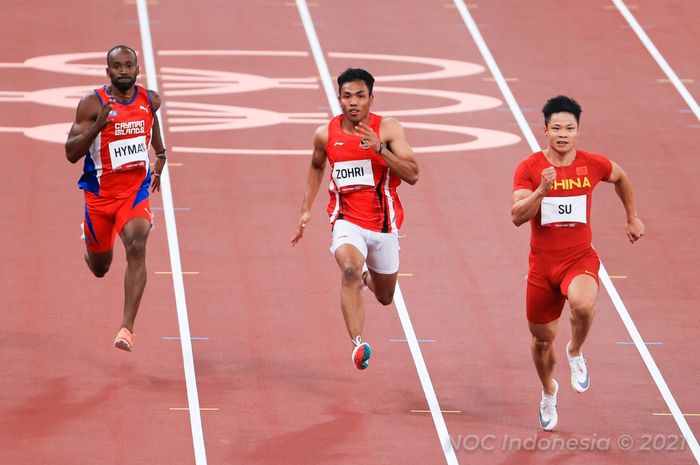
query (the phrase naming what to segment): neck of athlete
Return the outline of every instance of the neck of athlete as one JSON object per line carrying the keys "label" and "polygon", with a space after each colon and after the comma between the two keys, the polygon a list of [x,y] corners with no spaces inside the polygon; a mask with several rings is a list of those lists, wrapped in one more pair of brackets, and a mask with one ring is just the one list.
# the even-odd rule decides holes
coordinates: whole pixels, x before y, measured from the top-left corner
{"label": "neck of athlete", "polygon": [[[341,121],[341,129],[345,132],[349,134],[357,134],[357,130],[356,128],[357,124],[353,123],[346,115]],[[370,115],[369,113],[359,122],[369,125]]]}
{"label": "neck of athlete", "polygon": [[565,152],[559,152],[555,150],[548,146],[543,152],[548,161],[555,167],[559,167],[571,165],[574,161],[576,157],[576,149],[573,147],[569,150]]}
{"label": "neck of athlete", "polygon": [[136,90],[136,85],[132,86],[131,88],[124,92],[121,91],[112,85],[109,85],[108,88],[109,92],[117,101],[122,102],[126,102],[130,101],[133,97]]}

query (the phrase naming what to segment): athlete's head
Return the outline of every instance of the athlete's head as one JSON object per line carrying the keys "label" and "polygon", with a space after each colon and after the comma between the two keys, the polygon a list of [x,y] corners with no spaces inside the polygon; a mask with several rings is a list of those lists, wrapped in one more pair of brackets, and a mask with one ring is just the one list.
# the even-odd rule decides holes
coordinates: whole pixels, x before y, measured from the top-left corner
{"label": "athlete's head", "polygon": [[339,89],[339,93],[342,91],[343,85],[349,82],[356,81],[363,81],[367,88],[369,95],[372,95],[374,81],[375,81],[374,77],[370,73],[363,69],[359,68],[347,68],[342,74],[338,76],[337,80]]}
{"label": "athlete's head", "polygon": [[354,68],[347,68],[337,79],[339,90],[339,95],[338,97],[344,116],[353,123],[356,124],[364,120],[369,113],[370,106],[373,102],[373,94],[372,94],[374,79],[372,75],[364,69]]}
{"label": "athlete's head", "polygon": [[134,86],[139,73],[139,69],[136,52],[131,48],[125,45],[118,45],[110,49],[107,55],[107,74],[113,86],[122,92],[126,92]]}
{"label": "athlete's head", "polygon": [[548,147],[561,155],[564,155],[575,149],[575,145],[576,139],[579,133],[579,120],[582,109],[579,104],[574,100],[568,97],[560,95],[547,101],[542,111],[543,111],[545,122],[544,132],[547,137],[548,143]]}
{"label": "athlete's head", "polygon": [[580,105],[573,99],[563,95],[559,95],[548,100],[542,110],[544,117],[545,126],[547,126],[553,114],[558,113],[569,113],[573,115],[577,124],[579,123],[582,110]]}

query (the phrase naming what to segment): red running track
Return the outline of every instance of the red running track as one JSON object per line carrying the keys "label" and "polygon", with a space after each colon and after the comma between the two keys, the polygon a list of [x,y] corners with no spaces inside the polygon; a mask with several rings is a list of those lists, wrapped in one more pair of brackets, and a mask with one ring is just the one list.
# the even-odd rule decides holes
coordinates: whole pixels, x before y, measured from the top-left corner
{"label": "red running track", "polygon": [[[313,128],[330,116],[323,90],[310,79],[318,74],[294,3],[252,2],[149,3],[165,122],[183,269],[200,273],[184,277],[190,321],[193,342],[200,401],[202,420],[208,463],[446,463],[430,415],[409,411],[428,408],[406,344],[389,340],[405,338],[394,309],[369,303],[366,336],[376,351],[369,371],[354,371],[338,306],[338,274],[330,254],[322,191],[316,204],[314,219],[299,249],[288,246],[301,200],[308,155],[242,155],[197,153],[191,148],[309,150]],[[538,382],[529,357],[523,306],[528,236],[508,221],[512,170],[530,150],[523,141],[501,147],[445,153],[434,150],[419,153],[420,183],[400,189],[408,213],[403,233],[401,285],[418,338],[436,341],[420,344],[442,409],[460,412],[444,414],[459,463],[695,463],[690,451],[621,451],[615,441],[625,434],[642,443],[646,437],[679,438],[679,432],[668,410],[634,346],[619,344],[630,339],[606,294],[601,292],[595,326],[585,347],[594,385],[584,396],[562,389],[558,432],[546,435],[537,429]],[[109,278],[96,281],[83,265],[78,230],[82,209],[80,193],[73,188],[80,169],[65,162],[60,145],[3,130],[3,198],[8,199],[1,224],[5,326],[0,331],[4,371],[0,388],[0,463],[109,463],[118,458],[135,463],[194,463],[188,413],[170,408],[187,406],[179,342],[161,338],[178,335],[171,280],[154,272],[170,270],[162,213],[149,242],[149,281],[137,325],[138,349],[130,355],[113,350],[110,344],[120,319],[123,260],[119,246]],[[471,11],[502,70],[536,134],[541,126],[540,105],[555,93],[570,93],[584,105],[580,147],[608,154],[629,172],[649,235],[632,247],[624,240],[622,209],[610,186],[600,187],[594,210],[594,241],[610,274],[628,277],[615,283],[645,340],[664,343],[649,348],[683,412],[699,413],[695,350],[698,251],[692,193],[699,166],[692,156],[699,124],[669,84],[617,11],[603,3],[552,7],[549,2],[483,2]],[[472,138],[450,132],[416,129],[422,123],[484,128],[522,137],[505,105],[455,114],[404,114],[409,110],[439,107],[454,103],[429,92],[450,91],[503,99],[487,71],[448,78],[392,80],[387,76],[436,70],[427,64],[337,56],[343,53],[439,58],[485,65],[453,4],[439,1],[416,14],[409,2],[316,3],[310,9],[332,75],[349,66],[365,66],[378,76],[376,111],[398,116],[415,148],[461,143]],[[3,62],[18,63],[35,56],[105,51],[119,41],[141,47],[134,4],[116,4],[92,9],[76,2],[48,16],[36,4],[16,3],[3,20],[2,39],[17,46],[3,55]],[[647,0],[633,11],[680,77],[697,78],[697,51],[683,45],[698,37],[691,20],[700,13],[695,5],[671,1],[665,9]],[[5,92],[102,84],[101,56],[83,61],[97,64],[95,77],[17,67],[0,69]],[[71,121],[74,105],[4,101],[0,127],[30,127]],[[212,76],[212,71],[248,74],[219,76],[234,87],[270,76],[298,86],[204,95],[177,86],[178,78],[211,90],[186,69]],[[518,450],[514,443],[532,438],[612,441],[608,450]],[[291,56],[188,56],[182,50],[292,51]],[[304,121],[259,127],[279,116],[270,112],[252,122],[250,109],[299,114]],[[233,125],[226,130],[193,129],[197,116]],[[563,323],[557,345],[561,359],[568,330]],[[487,447],[467,452],[474,437]],[[566,380],[566,364],[559,362],[557,377]],[[697,435],[697,416],[687,420]],[[421,90],[400,93],[387,86]]]}

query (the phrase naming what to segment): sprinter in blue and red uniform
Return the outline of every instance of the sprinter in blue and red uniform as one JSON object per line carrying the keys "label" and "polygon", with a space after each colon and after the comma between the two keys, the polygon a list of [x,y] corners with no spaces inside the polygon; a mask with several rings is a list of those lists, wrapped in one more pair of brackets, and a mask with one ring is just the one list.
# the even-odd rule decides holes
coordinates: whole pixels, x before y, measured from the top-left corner
{"label": "sprinter in blue and red uniform", "polygon": [[[126,249],[127,267],[125,277],[125,295],[122,324],[113,345],[130,352],[134,345],[133,327],[146,282],[145,251],[152,220],[148,189],[160,190],[160,175],[166,162],[166,154],[159,127],[156,112],[160,106],[160,96],[136,84],[139,68],[135,51],[128,46],[120,45],[108,51],[106,72],[111,84],[95,90],[81,99],[65,147],[66,157],[72,164],[84,157],[84,170],[77,186],[85,191],[85,215],[83,227],[86,246],[85,262],[96,277],[104,277],[112,262],[115,237],[118,233]],[[151,173],[148,151],[149,143],[155,149],[157,159]]]}

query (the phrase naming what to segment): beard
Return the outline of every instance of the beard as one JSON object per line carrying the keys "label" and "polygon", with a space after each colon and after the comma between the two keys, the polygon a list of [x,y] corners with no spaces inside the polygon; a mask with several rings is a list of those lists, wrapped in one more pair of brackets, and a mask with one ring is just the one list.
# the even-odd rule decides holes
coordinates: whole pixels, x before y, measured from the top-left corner
{"label": "beard", "polygon": [[113,86],[122,92],[126,92],[134,86],[136,82],[136,76],[127,80],[120,80],[115,77],[110,79]]}

